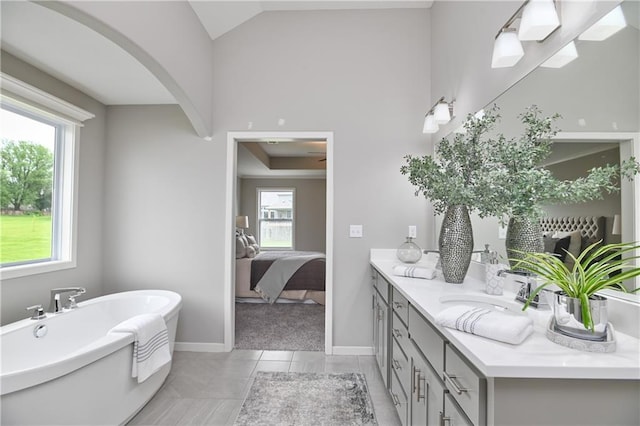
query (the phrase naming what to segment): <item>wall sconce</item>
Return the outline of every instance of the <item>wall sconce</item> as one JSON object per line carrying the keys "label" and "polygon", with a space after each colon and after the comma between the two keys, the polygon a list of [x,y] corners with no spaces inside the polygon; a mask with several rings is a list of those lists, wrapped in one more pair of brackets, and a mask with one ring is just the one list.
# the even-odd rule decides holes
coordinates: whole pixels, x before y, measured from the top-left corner
{"label": "wall sconce", "polygon": [[560,68],[566,65],[575,59],[579,57],[576,46],[574,41],[571,41],[546,61],[539,66],[549,68]]}
{"label": "wall sconce", "polygon": [[423,133],[436,133],[439,129],[439,125],[448,123],[453,116],[454,99],[449,103],[446,102],[444,97],[441,97],[432,107],[425,116],[425,119],[423,127]]}
{"label": "wall sconce", "polygon": [[578,38],[579,40],[594,41],[603,41],[627,26],[626,21],[621,6],[618,6],[581,34]]}
{"label": "wall sconce", "polygon": [[[543,41],[561,25],[554,0],[526,0],[499,31],[495,38],[492,60],[492,68],[514,67],[525,54],[520,41]],[[515,24],[519,19],[519,27],[517,31]]]}
{"label": "wall sconce", "polygon": [[612,234],[613,235],[621,235],[621,215],[619,214],[615,214],[613,219]]}

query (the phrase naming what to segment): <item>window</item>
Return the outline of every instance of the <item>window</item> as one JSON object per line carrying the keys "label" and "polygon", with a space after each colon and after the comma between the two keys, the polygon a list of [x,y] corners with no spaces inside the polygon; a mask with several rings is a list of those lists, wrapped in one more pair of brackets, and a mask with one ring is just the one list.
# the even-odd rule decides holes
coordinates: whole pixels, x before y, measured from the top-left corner
{"label": "window", "polygon": [[2,73],[3,87],[7,92],[2,92],[0,110],[0,268],[5,279],[68,268],[75,266],[75,205],[77,137],[80,122],[94,115]]}
{"label": "window", "polygon": [[261,248],[270,249],[294,249],[294,206],[295,204],[294,189],[288,189],[258,188],[258,228],[259,244]]}

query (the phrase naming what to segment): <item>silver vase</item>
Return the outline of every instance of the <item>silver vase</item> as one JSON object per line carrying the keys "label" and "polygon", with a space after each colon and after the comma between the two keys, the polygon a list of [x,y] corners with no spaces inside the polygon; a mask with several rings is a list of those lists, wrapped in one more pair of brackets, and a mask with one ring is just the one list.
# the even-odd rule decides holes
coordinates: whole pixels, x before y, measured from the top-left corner
{"label": "silver vase", "polygon": [[594,332],[586,328],[583,324],[582,308],[581,299],[570,297],[560,291],[554,292],[554,327],[555,331],[571,337],[585,340],[598,341],[605,341],[607,338],[608,314],[607,305],[607,299],[601,296],[593,295],[589,298],[589,308],[594,326]]}
{"label": "silver vase", "polygon": [[544,251],[544,246],[541,227],[538,219],[531,219],[524,217],[513,217],[509,219],[505,243],[508,260],[512,269],[519,270],[514,267],[518,260],[523,259],[527,253],[539,253]]}
{"label": "silver vase", "polygon": [[473,235],[471,222],[467,206],[463,205],[454,205],[448,207],[443,220],[439,237],[439,247],[442,269],[445,281],[449,283],[454,283],[458,284],[463,282],[469,267],[471,259],[473,247]]}

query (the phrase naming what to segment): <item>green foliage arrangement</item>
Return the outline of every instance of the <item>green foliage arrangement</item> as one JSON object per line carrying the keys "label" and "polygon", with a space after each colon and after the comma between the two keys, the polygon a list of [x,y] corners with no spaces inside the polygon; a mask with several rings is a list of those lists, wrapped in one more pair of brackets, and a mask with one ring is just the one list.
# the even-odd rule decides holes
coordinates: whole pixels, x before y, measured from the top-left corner
{"label": "green foliage arrangement", "polygon": [[517,260],[516,267],[534,274],[543,280],[542,284],[537,287],[525,304],[523,310],[527,308],[536,295],[544,288],[550,285],[556,285],[566,295],[580,300],[583,325],[593,332],[594,326],[588,301],[595,293],[608,288],[627,292],[626,288],[622,285],[622,281],[640,276],[640,269],[634,265],[633,260],[640,258],[636,255],[624,258],[625,253],[633,253],[640,248],[639,243],[623,243],[602,245],[598,241],[583,250],[576,258],[570,252],[566,252],[574,261],[574,266],[570,269],[557,256],[547,253],[530,253],[518,252],[525,257]]}
{"label": "green foliage arrangement", "polygon": [[492,141],[484,136],[494,128],[499,116],[496,109],[490,109],[480,118],[469,114],[464,124],[465,133],[456,133],[452,141],[444,137],[435,150],[435,156],[416,157],[409,155],[405,156],[406,164],[399,169],[403,175],[408,175],[410,183],[416,187],[415,196],[421,194],[432,202],[435,213],[440,214],[444,213],[449,205],[466,205],[470,211],[476,210],[482,218],[497,213],[492,195],[495,165],[491,147]]}

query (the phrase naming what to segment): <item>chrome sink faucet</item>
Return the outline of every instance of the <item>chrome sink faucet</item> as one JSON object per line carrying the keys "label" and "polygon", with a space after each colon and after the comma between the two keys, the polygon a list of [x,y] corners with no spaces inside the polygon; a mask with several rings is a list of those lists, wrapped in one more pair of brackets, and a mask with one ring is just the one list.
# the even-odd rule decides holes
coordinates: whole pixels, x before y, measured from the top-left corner
{"label": "chrome sink faucet", "polygon": [[[86,289],[82,287],[70,287],[66,288],[56,288],[51,290],[51,295],[50,302],[49,311],[53,313],[60,313],[64,311],[64,309],[73,309],[77,308],[77,304],[75,298],[85,293],[86,293]],[[66,293],[74,293],[69,296],[66,306],[61,303],[61,295]]]}
{"label": "chrome sink faucet", "polygon": [[[535,291],[538,286],[535,275],[526,272],[510,270],[503,270],[498,273],[498,276],[504,277],[508,277],[515,283],[520,284],[520,287],[516,295],[515,300],[524,304],[530,298],[531,294]],[[531,301],[529,305],[534,308],[543,310],[546,309],[550,309],[550,305],[547,301],[547,291],[546,289],[539,292]]]}

